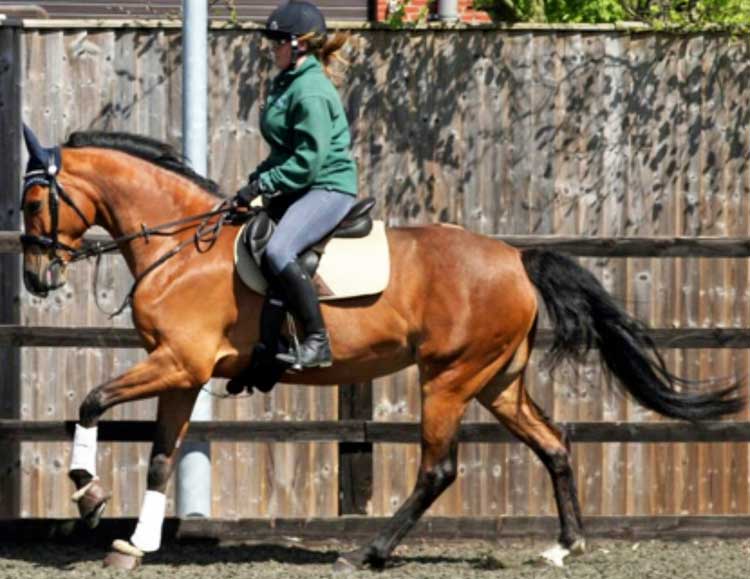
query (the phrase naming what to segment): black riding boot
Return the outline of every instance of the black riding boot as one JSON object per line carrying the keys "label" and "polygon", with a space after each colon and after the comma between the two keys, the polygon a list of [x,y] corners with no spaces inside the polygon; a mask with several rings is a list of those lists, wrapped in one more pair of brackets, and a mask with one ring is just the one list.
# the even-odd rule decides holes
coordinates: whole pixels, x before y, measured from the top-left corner
{"label": "black riding boot", "polygon": [[275,363],[275,354],[288,350],[288,343],[281,333],[283,324],[286,319],[286,306],[281,291],[278,287],[268,286],[260,318],[260,339],[256,347],[259,357],[263,363]]}
{"label": "black riding boot", "polygon": [[319,367],[326,367],[332,365],[332,355],[328,336],[321,312],[317,294],[308,275],[304,272],[296,260],[293,260],[278,274],[277,279],[282,288],[287,299],[287,304],[300,321],[304,331],[304,341],[300,344],[298,353],[293,348],[286,354],[277,354],[276,359],[293,365],[295,369]]}
{"label": "black riding boot", "polygon": [[238,394],[246,389],[250,392],[254,388],[266,393],[270,391],[279,380],[288,366],[275,359],[275,355],[280,352],[285,352],[289,346],[287,341],[281,334],[281,329],[286,317],[286,308],[279,289],[269,285],[267,290],[260,317],[260,339],[252,351],[250,365],[227,383],[226,389],[231,394]]}

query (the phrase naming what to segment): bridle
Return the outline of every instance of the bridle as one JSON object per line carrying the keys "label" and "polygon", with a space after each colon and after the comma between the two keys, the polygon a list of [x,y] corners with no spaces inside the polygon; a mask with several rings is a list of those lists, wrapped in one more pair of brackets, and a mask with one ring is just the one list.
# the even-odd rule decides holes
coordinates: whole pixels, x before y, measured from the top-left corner
{"label": "bridle", "polygon": [[57,175],[60,169],[61,161],[60,150],[58,146],[52,150],[52,155],[48,162],[47,168],[29,171],[23,176],[23,186],[22,207],[24,204],[27,191],[33,186],[40,185],[47,187],[49,191],[49,198],[48,203],[50,215],[51,229],[49,237],[25,234],[21,235],[20,239],[24,250],[29,247],[36,246],[47,252],[56,252],[53,261],[63,262],[56,254],[61,250],[71,255],[71,262],[81,258],[77,256],[81,251],[59,241],[59,213],[60,199],[72,208],[83,222],[88,230],[92,225],[84,214],[58,182]]}
{"label": "bridle", "polygon": [[[48,188],[51,229],[49,236],[22,234],[20,239],[24,250],[35,245],[46,252],[54,252],[49,267],[56,265],[64,265],[96,256],[95,270],[93,280],[95,301],[98,308],[111,318],[117,316],[132,302],[133,296],[140,282],[150,273],[189,245],[195,244],[197,250],[202,253],[211,249],[216,241],[224,224],[230,222],[235,223],[248,217],[236,212],[236,208],[230,199],[223,199],[209,211],[151,227],[141,224],[140,230],[105,242],[84,243],[79,250],[59,241],[59,209],[61,200],[73,209],[88,229],[93,225],[59,183],[57,177],[61,168],[61,156],[59,147],[55,147],[45,169],[31,170],[24,175],[23,186],[22,207],[25,202],[26,193],[33,185],[40,185]],[[141,238],[148,242],[151,236],[172,236],[191,228],[196,228],[195,234],[177,245],[158,258],[136,277],[127,295],[119,307],[112,312],[106,312],[99,302],[99,294],[97,290],[100,264],[102,255],[120,250],[122,244]],[[67,254],[67,259],[63,259],[58,254],[59,250]],[[222,216],[215,223],[211,224],[211,217]]]}

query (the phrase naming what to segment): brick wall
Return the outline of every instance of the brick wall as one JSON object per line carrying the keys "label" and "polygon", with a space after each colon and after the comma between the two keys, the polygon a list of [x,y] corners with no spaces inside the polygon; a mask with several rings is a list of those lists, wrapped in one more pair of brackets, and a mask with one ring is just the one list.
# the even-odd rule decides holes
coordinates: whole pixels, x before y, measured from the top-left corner
{"label": "brick wall", "polygon": [[[473,0],[459,0],[459,13],[461,21],[470,23],[473,22],[490,22],[491,20],[489,16],[486,12],[473,10]],[[418,19],[420,14],[425,6],[428,6],[428,15],[437,15],[437,0],[407,0],[408,2],[406,9],[407,20],[412,21]],[[376,0],[376,21],[383,21],[388,17],[389,11],[389,5],[396,7],[401,0]]]}

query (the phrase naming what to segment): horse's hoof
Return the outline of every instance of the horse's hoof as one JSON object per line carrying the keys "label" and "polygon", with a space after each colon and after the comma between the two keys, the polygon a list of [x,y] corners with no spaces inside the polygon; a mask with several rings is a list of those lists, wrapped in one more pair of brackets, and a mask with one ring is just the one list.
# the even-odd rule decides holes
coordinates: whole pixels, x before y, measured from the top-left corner
{"label": "horse's hoof", "polygon": [[[241,377],[236,377],[229,380],[226,385],[226,390],[229,395],[235,396],[240,394],[245,391],[246,387],[246,381]],[[252,393],[252,388],[250,388],[248,393]]]}
{"label": "horse's hoof", "polygon": [[111,493],[105,490],[98,479],[93,479],[86,485],[75,492],[72,496],[73,502],[77,503],[79,512],[82,519],[89,528],[95,528],[99,523],[108,501],[111,497]]}
{"label": "horse's hoof", "polygon": [[97,527],[107,506],[107,500],[104,500],[89,513],[85,517],[82,513],[82,517],[84,522],[88,528],[93,529]]}
{"label": "horse's hoof", "polygon": [[332,568],[335,573],[349,573],[360,570],[369,569],[380,570],[384,568],[386,563],[386,559],[379,556],[375,551],[368,548],[362,548],[346,553],[340,555]]}
{"label": "horse's hoof", "polygon": [[583,555],[586,551],[586,540],[583,538],[579,538],[572,543],[569,548],[571,555],[576,556]]}
{"label": "horse's hoof", "polygon": [[111,551],[106,556],[103,563],[104,567],[109,567],[121,570],[131,571],[137,569],[141,563],[141,558],[130,555],[123,554],[116,551]]}
{"label": "horse's hoof", "polygon": [[112,549],[105,558],[103,563],[105,567],[110,567],[122,570],[133,570],[139,567],[143,559],[144,553],[126,541],[120,540],[113,541]]}
{"label": "horse's hoof", "polygon": [[333,572],[339,574],[346,574],[354,572],[360,570],[360,568],[352,562],[341,555],[336,561],[333,566]]}

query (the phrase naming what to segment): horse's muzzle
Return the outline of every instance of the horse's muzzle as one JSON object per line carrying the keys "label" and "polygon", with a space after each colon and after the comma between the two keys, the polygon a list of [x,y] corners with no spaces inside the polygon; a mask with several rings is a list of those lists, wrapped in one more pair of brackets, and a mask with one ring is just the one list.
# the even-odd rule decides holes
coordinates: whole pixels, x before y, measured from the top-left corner
{"label": "horse's muzzle", "polygon": [[55,261],[39,271],[24,269],[24,285],[29,292],[38,297],[47,297],[48,293],[63,286],[66,282],[65,267],[59,262]]}

